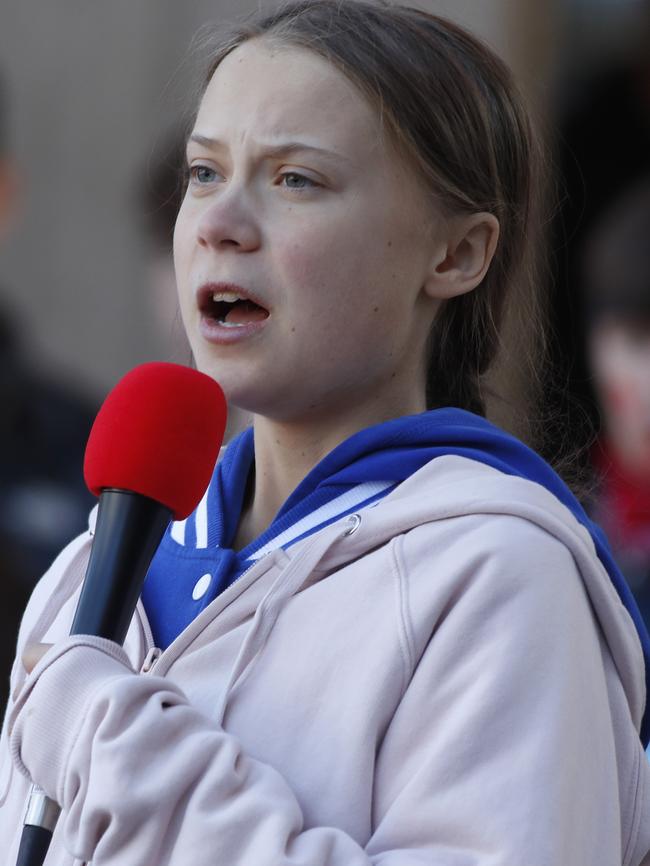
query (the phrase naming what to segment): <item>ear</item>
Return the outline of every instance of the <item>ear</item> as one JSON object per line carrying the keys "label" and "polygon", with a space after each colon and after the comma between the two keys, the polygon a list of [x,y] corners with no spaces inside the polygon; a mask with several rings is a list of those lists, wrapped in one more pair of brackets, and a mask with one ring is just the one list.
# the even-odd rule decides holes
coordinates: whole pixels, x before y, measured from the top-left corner
{"label": "ear", "polygon": [[479,285],[486,274],[495,252],[499,236],[499,223],[494,215],[486,212],[452,217],[446,223],[446,242],[439,247],[431,262],[430,269],[423,289],[430,297],[443,300],[468,293]]}

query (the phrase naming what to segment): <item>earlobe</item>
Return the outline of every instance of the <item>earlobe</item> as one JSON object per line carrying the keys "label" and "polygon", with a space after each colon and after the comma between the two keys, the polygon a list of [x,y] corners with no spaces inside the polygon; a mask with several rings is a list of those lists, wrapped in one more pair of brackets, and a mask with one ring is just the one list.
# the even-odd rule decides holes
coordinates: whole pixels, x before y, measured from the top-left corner
{"label": "earlobe", "polygon": [[481,212],[465,216],[453,218],[449,222],[447,227],[449,232],[444,255],[439,254],[431,261],[431,269],[425,284],[425,290],[430,297],[441,299],[447,299],[470,292],[481,283],[491,263],[497,246],[499,235],[499,222],[493,214]]}

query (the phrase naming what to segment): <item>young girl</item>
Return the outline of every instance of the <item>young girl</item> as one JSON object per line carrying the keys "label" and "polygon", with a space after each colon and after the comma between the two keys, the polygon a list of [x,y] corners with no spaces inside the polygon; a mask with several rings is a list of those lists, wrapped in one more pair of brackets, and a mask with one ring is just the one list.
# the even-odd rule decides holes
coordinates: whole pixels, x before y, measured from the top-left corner
{"label": "young girl", "polygon": [[17,661],[3,748],[1,831],[7,863],[13,863],[30,779],[63,807],[46,864],[289,866],[612,866],[650,863],[650,768],[644,759],[644,628],[602,538],[553,471],[530,450],[485,420],[482,382],[496,355],[503,312],[522,273],[535,229],[535,147],[509,73],[491,52],[455,25],[415,9],[330,0],[292,4],[235,34],[215,51],[188,144],[189,183],[175,232],[176,271],[184,322],[199,368],[218,379],[232,403],[254,414],[254,426],[229,444],[196,515],[170,529],[155,558],[124,649],[100,638],[66,637],[91,544],[90,534],[72,543],[39,584],[22,623],[18,654],[36,640],[54,644],[29,675]]}

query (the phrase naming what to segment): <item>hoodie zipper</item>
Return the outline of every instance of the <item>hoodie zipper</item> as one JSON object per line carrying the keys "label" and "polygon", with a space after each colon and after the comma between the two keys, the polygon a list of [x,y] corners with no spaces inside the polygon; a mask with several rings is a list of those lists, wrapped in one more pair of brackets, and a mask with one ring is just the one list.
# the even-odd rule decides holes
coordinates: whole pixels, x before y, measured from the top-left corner
{"label": "hoodie zipper", "polygon": [[141,626],[144,643],[145,655],[140,667],[139,673],[146,674],[150,673],[162,654],[163,650],[155,646],[153,634],[141,600],[140,598],[136,607],[135,616]]}
{"label": "hoodie zipper", "polygon": [[[175,640],[165,651],[155,646],[152,633],[141,599],[135,612],[139,617],[144,634],[145,644],[149,646],[139,672],[143,674],[150,674],[156,666],[162,655],[175,645]],[[224,591],[225,592],[244,578],[261,562],[268,559],[274,555],[278,556],[278,551],[284,552],[282,546],[273,550],[268,551],[257,560],[251,563]],[[347,527],[341,535],[346,536],[354,534],[357,530],[361,522],[361,516],[357,513],[353,513],[347,516]],[[186,627],[191,630],[196,621],[195,620]],[[203,623],[201,630],[206,627]]]}
{"label": "hoodie zipper", "polygon": [[151,673],[162,654],[162,650],[160,648],[153,646],[148,651],[140,669],[139,673],[143,674],[147,674]]}
{"label": "hoodie zipper", "polygon": [[[170,648],[174,646],[175,642],[174,640],[170,646],[164,650],[154,645],[154,638],[141,599],[137,605],[135,614],[139,620],[142,629],[146,653],[138,673],[146,674],[150,674],[156,666],[163,653],[167,653]],[[248,567],[232,584],[236,583],[244,577],[263,559],[265,559],[276,551],[270,551]],[[194,621],[186,627],[190,630],[194,624]],[[205,628],[204,624],[201,628]]]}

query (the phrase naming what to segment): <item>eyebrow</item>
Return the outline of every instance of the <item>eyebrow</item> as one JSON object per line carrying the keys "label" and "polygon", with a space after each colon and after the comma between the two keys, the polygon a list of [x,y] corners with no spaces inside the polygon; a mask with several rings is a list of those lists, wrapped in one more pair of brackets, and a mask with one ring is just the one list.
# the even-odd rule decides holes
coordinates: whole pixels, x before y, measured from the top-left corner
{"label": "eyebrow", "polygon": [[[296,141],[289,141],[276,144],[264,146],[263,149],[265,155],[271,157],[275,157],[300,151],[314,153],[332,161],[343,162],[352,162],[349,158],[338,152],[310,145],[304,142]],[[204,136],[198,133],[192,133],[187,141],[193,141],[209,149],[226,149],[225,143],[220,140]]]}

